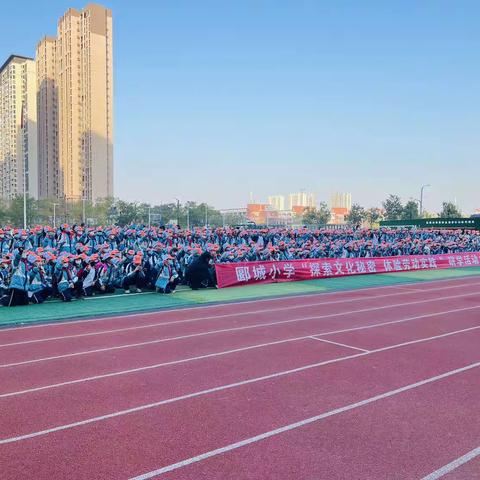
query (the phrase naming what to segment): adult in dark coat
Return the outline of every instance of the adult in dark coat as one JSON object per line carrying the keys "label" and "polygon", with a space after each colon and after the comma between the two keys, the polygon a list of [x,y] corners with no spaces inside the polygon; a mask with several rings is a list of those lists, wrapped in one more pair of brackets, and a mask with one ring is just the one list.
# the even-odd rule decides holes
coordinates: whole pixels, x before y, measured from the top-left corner
{"label": "adult in dark coat", "polygon": [[186,279],[187,283],[193,290],[197,290],[200,288],[207,288],[215,285],[213,272],[210,263],[212,257],[209,252],[204,252],[187,267],[186,274]]}

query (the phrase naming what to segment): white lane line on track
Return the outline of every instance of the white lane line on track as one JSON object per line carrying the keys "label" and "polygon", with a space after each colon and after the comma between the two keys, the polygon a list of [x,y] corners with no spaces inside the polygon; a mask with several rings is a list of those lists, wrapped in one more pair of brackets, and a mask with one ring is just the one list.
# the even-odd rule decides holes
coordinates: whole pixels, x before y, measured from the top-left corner
{"label": "white lane line on track", "polygon": [[[134,318],[139,316],[162,315],[166,315],[178,312],[219,308],[234,306],[240,306],[246,304],[292,300],[300,298],[311,298],[343,294],[347,295],[353,292],[367,292],[371,290],[396,289],[404,285],[413,285],[417,284],[426,285],[449,282],[454,282],[475,279],[479,274],[473,274],[460,277],[423,281],[417,281],[407,282],[403,284],[374,286],[361,288],[355,288],[339,291],[322,292],[294,295],[281,296],[250,300],[222,303],[224,304],[199,305],[191,307],[164,309],[160,309],[152,311],[102,317],[98,318],[88,318],[61,322],[43,323],[32,325],[25,325],[9,328],[0,328],[0,333],[18,330],[24,330],[38,328],[44,328],[60,326],[73,325],[80,323],[86,323],[97,322],[127,318]],[[467,287],[474,284],[467,282],[466,283],[449,285],[445,289],[452,288]],[[433,291],[435,289],[428,289],[424,292]]]}
{"label": "white lane line on track", "polygon": [[148,292],[133,293],[122,295],[123,294],[102,295],[98,295],[90,297],[84,297],[83,299],[87,301],[94,300],[104,299],[108,299],[125,298],[125,295],[129,295],[127,296],[130,297],[141,295],[152,295],[157,293],[153,291],[151,292],[146,291]]}
{"label": "white lane line on track", "polygon": [[[266,439],[319,421],[345,412],[350,411],[405,392],[452,376],[457,375],[476,368],[480,367],[480,361],[458,369],[449,371],[442,374],[425,379],[354,403],[293,423],[263,433],[217,449],[209,451],[193,457],[188,458],[176,463],[168,465],[132,478],[129,480],[146,480],[160,475],[225,453]],[[432,479],[425,477],[425,479],[432,480],[439,477],[432,477]]]}
{"label": "white lane line on track", "polygon": [[[409,317],[403,319],[364,326],[359,326],[346,329],[320,333],[318,334],[291,338],[265,343],[252,345],[224,351],[210,353],[199,356],[180,359],[116,372],[112,372],[84,378],[72,380],[54,384],[26,389],[21,391],[11,392],[0,394],[0,399],[59,387],[92,381],[159,368],[179,364],[220,356],[276,345],[313,338],[317,340],[321,337],[342,333],[386,326],[399,323],[403,323],[420,319],[460,312],[473,309],[480,308],[480,305],[475,307],[468,307],[431,314]],[[474,327],[468,327],[473,330],[479,328],[479,325]],[[327,342],[339,345],[344,346],[335,342]],[[367,350],[359,349],[368,352],[372,350]]]}
{"label": "white lane line on track", "polygon": [[309,336],[308,338],[322,342],[323,342],[351,349],[364,352],[369,352],[369,350],[341,343],[328,340],[322,338],[318,338],[315,336]]}
{"label": "white lane line on track", "polygon": [[[222,314],[219,315],[179,320],[142,325],[106,330],[76,334],[20,341],[0,344],[0,348],[2,348],[53,341],[69,339],[95,336],[154,328],[179,324],[194,323],[201,321],[253,315],[258,314],[278,312],[328,305],[334,305],[339,304],[373,300],[403,295],[407,295],[411,292],[405,291],[382,295],[360,298],[345,299],[328,302],[318,302],[300,305],[296,305],[245,312]],[[464,286],[454,286],[442,287],[428,290],[434,292],[454,288],[465,287]],[[480,282],[471,284],[472,287],[480,284]]]}
{"label": "white lane line on track", "polygon": [[[347,360],[366,356],[381,352],[430,341],[474,330],[480,328],[480,326],[450,332],[443,334],[402,343],[369,351],[325,361],[267,375],[237,382],[187,394],[153,403],[143,405],[80,421],[43,430],[15,437],[6,438],[0,440],[0,445],[12,443],[49,434],[81,426],[98,422],[125,415],[138,412],[168,404],[217,392],[276,378],[301,372],[323,366],[340,362]],[[476,364],[480,366],[480,362]]]}
{"label": "white lane line on track", "polygon": [[90,354],[136,347],[186,339],[191,338],[205,336],[214,334],[247,330],[264,327],[268,327],[313,320],[319,320],[327,318],[332,318],[393,308],[422,304],[422,303],[435,302],[479,295],[477,291],[473,293],[416,301],[370,308],[329,314],[324,315],[303,317],[274,322],[260,324],[256,324],[224,329],[213,330],[174,337],[170,337],[136,343],[83,351],[47,357],[40,358],[5,364],[1,364],[0,368],[5,368],[35,363]]}
{"label": "white lane line on track", "polygon": [[399,289],[406,291],[420,293],[424,293],[429,291],[430,290],[415,289],[417,288],[401,287],[400,285]]}
{"label": "white lane line on track", "polygon": [[422,480],[436,480],[442,477],[475,458],[480,455],[480,447],[479,447],[472,450],[466,454],[456,459],[432,473],[422,478]]}

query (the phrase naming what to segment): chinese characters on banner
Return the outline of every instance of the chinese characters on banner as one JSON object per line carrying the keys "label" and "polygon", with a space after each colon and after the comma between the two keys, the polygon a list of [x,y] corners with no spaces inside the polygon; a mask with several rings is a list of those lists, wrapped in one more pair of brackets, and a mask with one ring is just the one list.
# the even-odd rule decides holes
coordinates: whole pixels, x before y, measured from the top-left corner
{"label": "chinese characters on banner", "polygon": [[480,266],[480,252],[448,254],[425,256],[405,256],[370,258],[313,259],[282,261],[248,262],[216,264],[216,274],[219,288],[250,284],[284,282],[367,274],[397,272],[417,270],[431,270],[460,267]]}

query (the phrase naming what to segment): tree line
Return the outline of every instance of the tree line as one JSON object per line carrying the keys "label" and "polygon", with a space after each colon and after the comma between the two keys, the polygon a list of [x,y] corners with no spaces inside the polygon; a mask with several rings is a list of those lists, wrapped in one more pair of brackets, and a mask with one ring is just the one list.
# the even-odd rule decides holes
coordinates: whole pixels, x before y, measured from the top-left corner
{"label": "tree line", "polygon": [[[349,224],[356,225],[367,223],[371,228],[383,220],[409,220],[421,218],[426,218],[431,215],[424,212],[420,212],[419,202],[412,199],[403,204],[399,196],[391,194],[387,198],[382,204],[382,208],[374,207],[367,209],[358,204],[353,204],[350,211],[344,220]],[[303,217],[303,223],[311,225],[324,225],[330,223],[331,213],[329,208],[326,202],[321,202],[318,208],[309,208],[305,210]],[[451,202],[443,202],[441,211],[437,213],[439,218],[457,218],[462,216],[461,212],[455,204]]]}
{"label": "tree line", "polygon": [[[208,225],[215,226],[242,224],[246,221],[244,213],[223,213],[208,204],[189,201],[184,203],[172,202],[159,205],[152,205],[147,203],[129,202],[117,199],[106,199],[95,202],[85,201],[73,201],[62,199],[51,199],[35,200],[29,197],[26,202],[27,226],[40,225],[60,225],[64,223],[71,224],[103,225],[112,224],[123,226],[131,224],[158,225],[178,224],[184,228]],[[22,227],[24,220],[24,201],[23,196],[17,196],[9,202],[0,201],[0,225],[8,224],[17,227]]]}
{"label": "tree line", "polygon": [[[159,205],[152,205],[147,203],[129,202],[123,200],[110,198],[95,202],[83,201],[71,201],[63,199],[48,199],[38,200],[28,197],[26,202],[27,226],[50,224],[59,225],[63,223],[97,225],[115,224],[122,226],[131,224],[158,225],[177,224],[185,228],[205,225],[216,226],[244,224],[247,220],[244,213],[223,213],[208,204],[189,201],[184,203],[172,202]],[[420,214],[418,201],[410,200],[403,204],[399,195],[389,195],[380,208],[374,207],[367,209],[358,204],[354,204],[345,219],[351,225],[367,224],[372,227],[382,220],[408,220],[427,217],[426,212]],[[23,196],[18,196],[9,202],[0,201],[0,225],[10,224],[16,227],[23,227],[24,205]],[[331,223],[331,211],[326,202],[321,202],[317,208],[308,208],[297,221],[306,225],[325,225]],[[443,202],[442,209],[437,215],[442,218],[453,218],[462,216],[461,212],[453,202]]]}

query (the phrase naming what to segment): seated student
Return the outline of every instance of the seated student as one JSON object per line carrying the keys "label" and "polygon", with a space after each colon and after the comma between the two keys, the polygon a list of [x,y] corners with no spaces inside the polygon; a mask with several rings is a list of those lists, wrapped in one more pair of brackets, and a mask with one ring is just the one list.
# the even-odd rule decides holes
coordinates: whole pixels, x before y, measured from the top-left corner
{"label": "seated student", "polygon": [[68,256],[64,256],[61,260],[61,265],[57,267],[55,276],[58,292],[62,301],[66,302],[70,302],[72,300],[74,293],[74,288],[75,280],[70,269],[69,260]]}
{"label": "seated student", "polygon": [[116,268],[112,262],[112,254],[105,254],[102,258],[103,261],[97,265],[97,284],[96,282],[97,290],[101,293],[115,293],[115,274]]}
{"label": "seated student", "polygon": [[186,279],[187,283],[193,290],[197,290],[200,288],[206,288],[214,285],[214,280],[210,266],[210,263],[212,259],[212,255],[208,252],[204,252],[187,267],[186,274]]}
{"label": "seated student", "polygon": [[74,257],[73,264],[71,268],[71,272],[75,280],[74,285],[74,291],[76,298],[80,298],[84,295],[83,288],[83,281],[82,274],[84,269],[86,254],[80,254]]}
{"label": "seated student", "polygon": [[129,294],[132,286],[136,286],[136,292],[141,294],[142,290],[141,290],[145,285],[145,275],[144,270],[142,266],[142,259],[141,255],[135,255],[132,262],[127,263],[124,267],[124,271],[125,275],[123,281],[123,286],[125,293]]}
{"label": "seated student", "polygon": [[5,257],[6,258],[0,258],[0,299],[6,295],[7,295],[8,289],[11,262],[9,258]]}
{"label": "seated student", "polygon": [[53,289],[48,283],[43,266],[43,262],[41,258],[33,255],[33,259],[30,260],[33,266],[29,272],[29,286],[28,295],[31,302],[37,304],[43,303],[48,297],[52,295]]}
{"label": "seated student", "polygon": [[97,272],[95,268],[95,262],[90,260],[85,266],[78,274],[78,286],[80,295],[89,296],[95,295],[94,290],[95,285],[97,277]]}
{"label": "seated student", "polygon": [[27,251],[20,247],[18,249],[13,262],[13,267],[8,290],[6,295],[1,298],[1,304],[5,306],[11,306],[28,305],[29,302],[28,295],[27,257]]}
{"label": "seated student", "polygon": [[167,294],[174,293],[179,279],[179,276],[176,269],[174,265],[174,258],[171,256],[167,256],[163,261],[163,265],[160,269],[155,285],[157,292],[159,292]]}

